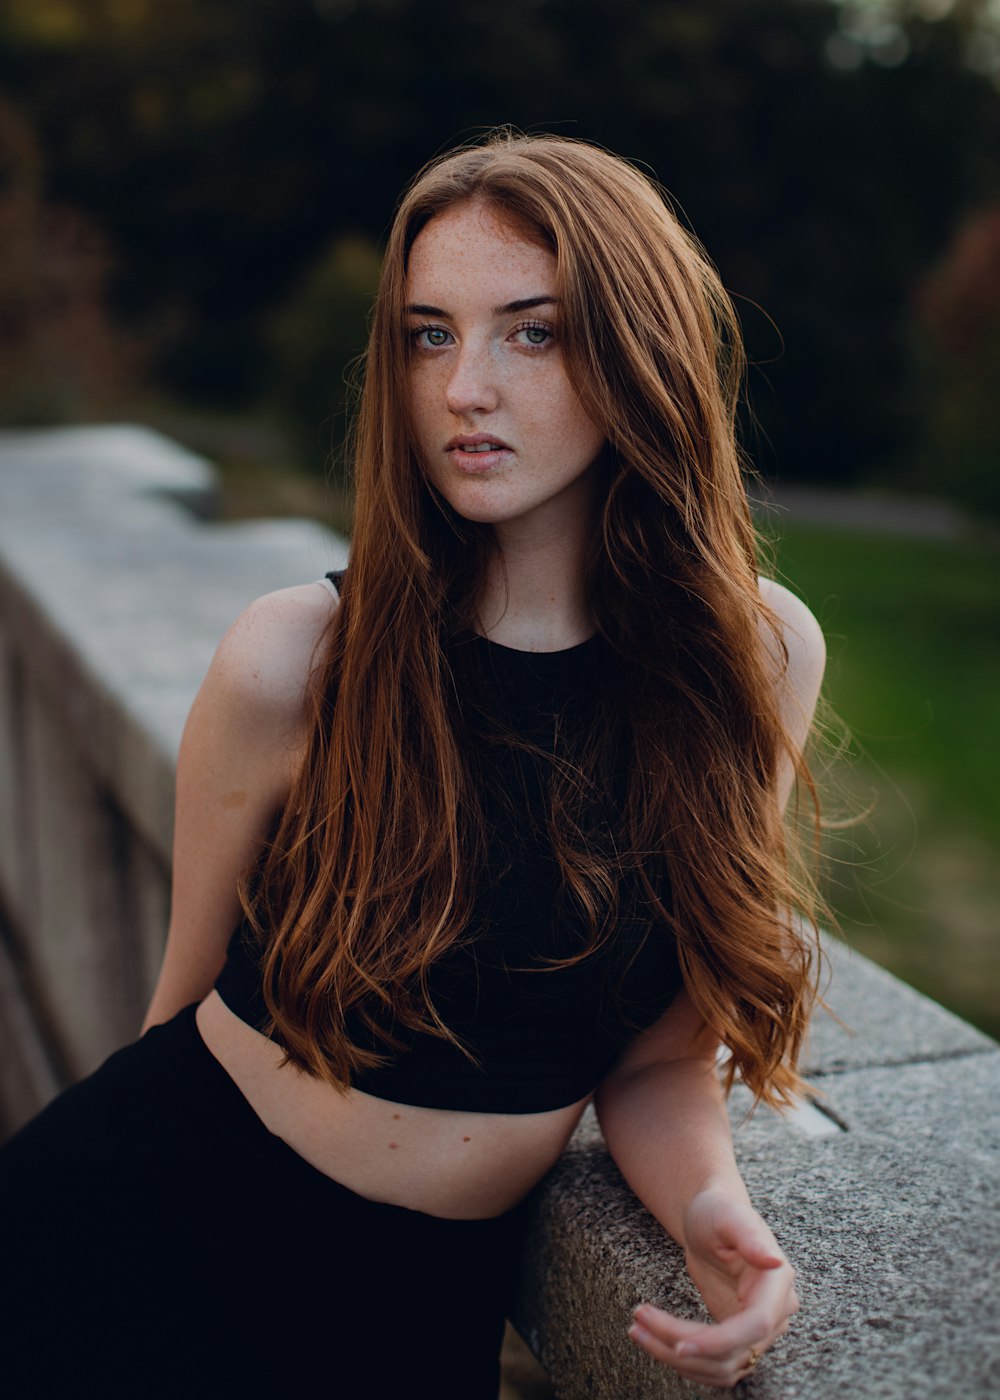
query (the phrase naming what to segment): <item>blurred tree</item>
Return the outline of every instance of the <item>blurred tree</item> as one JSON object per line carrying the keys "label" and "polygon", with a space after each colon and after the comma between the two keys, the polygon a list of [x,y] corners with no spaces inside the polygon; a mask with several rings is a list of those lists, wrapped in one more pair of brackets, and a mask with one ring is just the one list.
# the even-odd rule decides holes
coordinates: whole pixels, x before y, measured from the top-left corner
{"label": "blurred tree", "polygon": [[304,464],[320,469],[334,461],[339,467],[338,450],[345,437],[349,404],[349,386],[367,339],[368,316],[377,287],[381,258],[373,242],[359,236],[338,238],[302,280],[273,321],[273,340],[276,358],[270,398],[274,408],[298,440]]}
{"label": "blurred tree", "polygon": [[919,284],[914,300],[915,346],[918,380],[922,387],[920,480],[928,489],[954,496],[975,509],[1000,517],[1000,207],[1000,203],[965,218],[944,257]]}
{"label": "blurred tree", "polygon": [[107,240],[93,218],[78,209],[46,203],[42,198],[42,157],[30,125],[11,103],[0,98],[0,335],[0,421],[10,424],[63,423],[115,411],[141,378],[139,346],[116,325],[107,307],[107,285],[114,261]]}

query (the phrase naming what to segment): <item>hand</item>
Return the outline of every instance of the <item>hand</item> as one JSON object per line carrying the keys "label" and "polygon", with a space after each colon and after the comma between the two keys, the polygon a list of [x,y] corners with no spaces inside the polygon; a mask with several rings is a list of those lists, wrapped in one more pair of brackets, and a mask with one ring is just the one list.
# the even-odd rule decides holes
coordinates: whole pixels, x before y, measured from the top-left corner
{"label": "hand", "polygon": [[707,1191],[694,1198],[683,1217],[687,1268],[715,1322],[708,1325],[678,1318],[645,1303],[636,1309],[636,1321],[628,1335],[655,1359],[674,1368],[687,1379],[705,1385],[729,1387],[750,1373],[758,1358],[784,1331],[799,1305],[794,1286],[794,1273],[762,1218],[747,1204],[720,1191]]}

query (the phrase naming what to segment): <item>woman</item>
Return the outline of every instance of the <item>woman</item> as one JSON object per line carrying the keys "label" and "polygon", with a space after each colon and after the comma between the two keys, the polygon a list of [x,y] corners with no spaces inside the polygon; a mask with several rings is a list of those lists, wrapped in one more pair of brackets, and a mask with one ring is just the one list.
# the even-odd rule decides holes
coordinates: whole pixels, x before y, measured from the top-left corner
{"label": "woman", "polygon": [[67,1375],[100,1377],[100,1394],[295,1394],[321,1377],[331,1395],[365,1390],[388,1397],[428,1374],[438,1396],[495,1397],[499,1338],[527,1194],[557,1160],[592,1094],[609,1146],[627,1181],[682,1247],[714,1322],[678,1319],[644,1303],[629,1334],[635,1344],[691,1380],[728,1387],[751,1370],[797,1308],[792,1269],[748,1198],[735,1165],[716,1058],[719,1045],[757,1098],[780,1104],[800,1085],[794,1068],[812,997],[807,897],[790,874],[780,812],[801,760],[822,671],[822,639],[807,609],[776,584],[759,582],[733,427],[741,354],[733,314],[713,270],[643,175],[585,143],[499,134],[430,165],[405,194],[388,241],[356,433],[357,518],[349,570],[257,601],[224,638],[187,723],[178,772],[174,897],[166,955],[142,1039],[51,1106],[6,1149],[3,1198],[17,1204],[9,1350],[39,1396]]}

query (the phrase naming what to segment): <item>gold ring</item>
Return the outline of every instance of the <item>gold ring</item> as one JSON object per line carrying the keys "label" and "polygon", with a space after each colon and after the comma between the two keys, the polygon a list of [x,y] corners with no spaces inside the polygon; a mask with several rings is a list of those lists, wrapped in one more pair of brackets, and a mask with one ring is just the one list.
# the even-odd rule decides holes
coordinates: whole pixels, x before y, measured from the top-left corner
{"label": "gold ring", "polygon": [[758,1352],[755,1347],[751,1346],[745,1365],[746,1369],[753,1370],[757,1365],[761,1359],[762,1353]]}

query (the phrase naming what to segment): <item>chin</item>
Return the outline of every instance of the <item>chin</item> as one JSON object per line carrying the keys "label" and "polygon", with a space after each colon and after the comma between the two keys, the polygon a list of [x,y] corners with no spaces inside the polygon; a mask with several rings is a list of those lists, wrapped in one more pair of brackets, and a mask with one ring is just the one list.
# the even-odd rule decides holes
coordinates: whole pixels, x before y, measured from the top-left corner
{"label": "chin", "polygon": [[517,517],[516,513],[512,515],[501,510],[491,509],[485,504],[476,506],[452,504],[452,508],[455,514],[467,522],[485,525],[499,525]]}
{"label": "chin", "polygon": [[478,485],[472,490],[452,490],[441,493],[448,505],[455,514],[471,522],[485,524],[499,524],[524,514],[530,507],[501,499],[495,488],[484,488]]}

